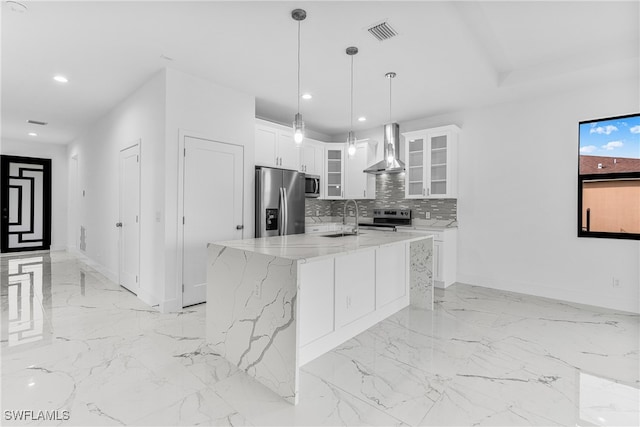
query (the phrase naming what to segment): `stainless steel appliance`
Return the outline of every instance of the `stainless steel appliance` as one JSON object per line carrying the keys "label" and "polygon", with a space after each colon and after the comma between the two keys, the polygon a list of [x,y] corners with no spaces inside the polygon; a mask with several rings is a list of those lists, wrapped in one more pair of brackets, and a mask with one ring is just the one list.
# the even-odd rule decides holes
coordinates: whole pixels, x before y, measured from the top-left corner
{"label": "stainless steel appliance", "polygon": [[400,139],[399,125],[396,123],[389,123],[384,126],[384,159],[370,166],[362,172],[374,174],[395,173],[399,173],[405,171],[405,163],[399,160],[400,152]]}
{"label": "stainless steel appliance", "polygon": [[263,237],[304,233],[305,227],[305,175],[293,170],[279,169],[264,167],[256,167],[255,178],[256,197],[255,202],[256,209],[255,220],[255,237]]}
{"label": "stainless steel appliance", "polygon": [[411,226],[412,222],[412,214],[410,209],[373,209],[373,222],[359,223],[360,228],[372,228],[390,231],[396,231],[398,227],[403,227]]}
{"label": "stainless steel appliance", "polygon": [[310,198],[318,198],[320,194],[320,176],[306,174],[305,179],[305,197]]}

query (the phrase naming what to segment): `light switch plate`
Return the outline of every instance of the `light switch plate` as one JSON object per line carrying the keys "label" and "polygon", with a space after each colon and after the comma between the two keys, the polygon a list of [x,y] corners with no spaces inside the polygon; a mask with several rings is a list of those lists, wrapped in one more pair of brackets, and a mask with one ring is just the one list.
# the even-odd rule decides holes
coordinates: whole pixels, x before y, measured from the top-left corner
{"label": "light switch plate", "polygon": [[430,212],[426,212],[425,215],[425,219],[427,219],[427,220],[431,218],[431,216]]}

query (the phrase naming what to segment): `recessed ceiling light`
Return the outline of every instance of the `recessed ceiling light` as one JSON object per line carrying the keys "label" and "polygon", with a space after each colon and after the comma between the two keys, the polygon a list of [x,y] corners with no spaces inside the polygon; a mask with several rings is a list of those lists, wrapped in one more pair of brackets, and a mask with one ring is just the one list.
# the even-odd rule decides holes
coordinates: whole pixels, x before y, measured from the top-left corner
{"label": "recessed ceiling light", "polygon": [[366,121],[366,117],[362,116],[358,118],[359,123],[360,122],[362,122]]}
{"label": "recessed ceiling light", "polygon": [[53,77],[54,80],[60,83],[67,83],[68,81],[68,80],[65,76],[59,75],[57,75]]}
{"label": "recessed ceiling light", "polygon": [[34,132],[29,132],[28,135],[33,137],[38,136],[38,134]]}
{"label": "recessed ceiling light", "polygon": [[307,100],[312,99],[312,95],[308,93],[306,93],[301,96],[303,100],[304,99]]}

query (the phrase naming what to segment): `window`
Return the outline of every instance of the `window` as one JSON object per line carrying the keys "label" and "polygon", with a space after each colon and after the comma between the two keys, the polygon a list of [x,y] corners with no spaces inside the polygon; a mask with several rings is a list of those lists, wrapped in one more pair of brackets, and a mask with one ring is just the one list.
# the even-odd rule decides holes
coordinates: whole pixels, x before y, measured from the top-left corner
{"label": "window", "polygon": [[579,161],[578,184],[578,237],[596,237],[630,239],[640,239],[640,114],[622,116],[579,122]]}

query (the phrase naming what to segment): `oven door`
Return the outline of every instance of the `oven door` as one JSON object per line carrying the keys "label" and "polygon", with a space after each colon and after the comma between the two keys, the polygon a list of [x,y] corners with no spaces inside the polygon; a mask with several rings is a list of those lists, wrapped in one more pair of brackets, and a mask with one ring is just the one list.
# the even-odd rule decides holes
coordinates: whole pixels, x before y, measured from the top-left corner
{"label": "oven door", "polygon": [[318,198],[320,194],[320,177],[313,175],[306,175],[305,180],[305,197],[310,198]]}

